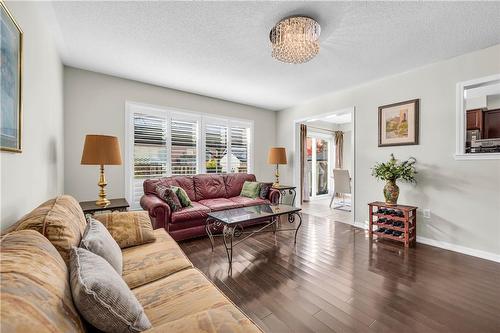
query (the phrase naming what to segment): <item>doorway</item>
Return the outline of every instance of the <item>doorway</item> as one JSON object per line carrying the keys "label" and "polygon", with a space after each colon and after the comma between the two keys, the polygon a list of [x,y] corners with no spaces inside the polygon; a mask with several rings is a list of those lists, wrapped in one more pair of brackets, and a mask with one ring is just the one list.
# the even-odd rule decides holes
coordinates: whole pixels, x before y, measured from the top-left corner
{"label": "doorway", "polygon": [[[294,182],[297,186],[297,202],[301,207],[303,212],[312,215],[350,224],[354,224],[355,186],[355,126],[354,107],[308,117],[295,120],[295,151],[297,152],[294,156]],[[335,193],[335,182],[334,171],[337,176],[337,190],[342,182],[348,182],[350,190],[342,190],[346,193]],[[339,169],[343,176],[339,177]]]}

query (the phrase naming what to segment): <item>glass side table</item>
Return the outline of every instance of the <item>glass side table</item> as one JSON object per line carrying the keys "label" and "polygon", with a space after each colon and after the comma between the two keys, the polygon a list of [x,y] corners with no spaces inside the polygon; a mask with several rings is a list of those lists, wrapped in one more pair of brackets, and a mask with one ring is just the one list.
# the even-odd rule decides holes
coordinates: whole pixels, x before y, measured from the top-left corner
{"label": "glass side table", "polygon": [[[272,188],[279,191],[280,195],[279,204],[288,204],[292,206],[294,206],[296,197],[296,186],[283,185],[275,186],[273,184]],[[290,203],[286,202],[283,201],[283,198],[288,195],[292,196],[291,202]]]}

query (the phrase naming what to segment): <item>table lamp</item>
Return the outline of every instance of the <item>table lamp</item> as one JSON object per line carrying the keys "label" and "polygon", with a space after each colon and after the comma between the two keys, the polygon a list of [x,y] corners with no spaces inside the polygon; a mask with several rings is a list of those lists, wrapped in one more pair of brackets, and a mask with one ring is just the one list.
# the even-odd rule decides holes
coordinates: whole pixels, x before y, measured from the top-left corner
{"label": "table lamp", "polygon": [[287,164],[287,162],[286,151],[284,147],[273,147],[269,149],[268,158],[268,164],[275,164],[276,166],[276,173],[275,171],[276,182],[272,185],[277,188],[280,184],[279,183],[279,164]]}
{"label": "table lamp", "polygon": [[107,184],[104,171],[104,165],[121,165],[122,162],[119,143],[117,137],[104,135],[86,135],[81,161],[81,165],[100,165],[100,173],[98,182],[99,190],[98,199],[96,202],[96,206],[105,207],[111,203],[106,197],[106,193],[105,188]]}

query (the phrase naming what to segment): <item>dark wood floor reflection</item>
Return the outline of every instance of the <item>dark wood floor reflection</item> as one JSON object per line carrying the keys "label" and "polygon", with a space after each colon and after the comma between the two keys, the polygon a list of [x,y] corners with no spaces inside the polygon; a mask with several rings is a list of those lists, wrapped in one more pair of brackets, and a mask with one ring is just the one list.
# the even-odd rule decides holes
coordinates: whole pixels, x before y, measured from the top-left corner
{"label": "dark wood floor reflection", "polygon": [[235,247],[232,277],[227,274],[228,265],[225,251],[220,238],[216,239],[215,251],[211,253],[209,239],[203,238],[182,242],[181,246],[196,267],[202,271],[236,304],[266,332],[434,332],[500,332],[500,264],[420,244],[414,249],[405,250],[389,242],[370,242],[366,231],[346,224],[304,214],[304,222],[300,231],[296,248],[293,247],[293,233],[280,233],[275,238],[272,233],[261,234],[249,239]]}

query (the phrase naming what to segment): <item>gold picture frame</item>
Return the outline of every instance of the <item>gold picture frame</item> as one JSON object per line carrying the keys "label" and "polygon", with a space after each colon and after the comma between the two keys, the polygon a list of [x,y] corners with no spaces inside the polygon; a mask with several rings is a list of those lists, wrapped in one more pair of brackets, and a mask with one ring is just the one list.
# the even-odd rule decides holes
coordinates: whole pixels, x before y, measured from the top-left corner
{"label": "gold picture frame", "polygon": [[1,87],[1,103],[0,150],[5,151],[22,153],[22,86],[23,32],[2,0],[0,4],[1,18],[0,22],[1,26],[1,37],[2,43],[1,52],[3,72],[2,80],[8,80],[11,82],[2,82]]}
{"label": "gold picture frame", "polygon": [[381,147],[393,146],[412,145],[419,145],[419,109],[420,99],[414,99],[382,106],[378,107],[378,146]]}

